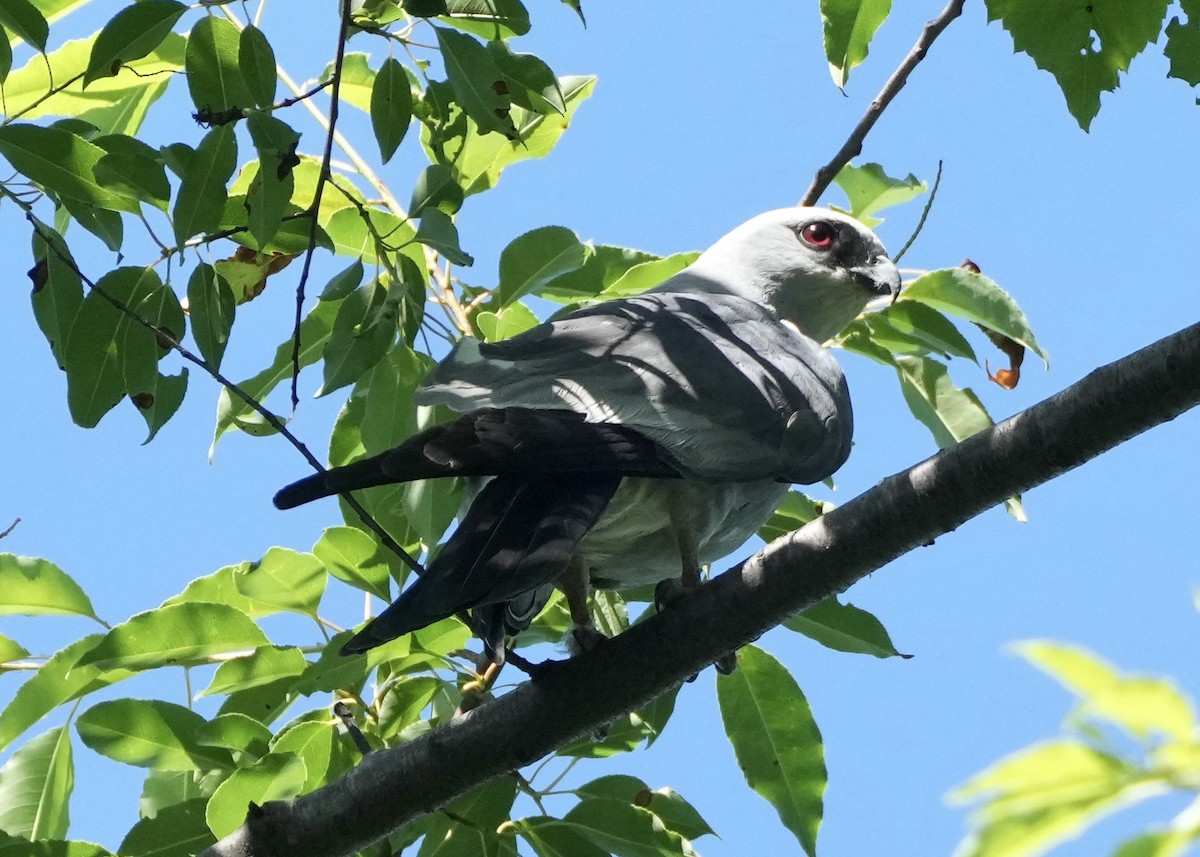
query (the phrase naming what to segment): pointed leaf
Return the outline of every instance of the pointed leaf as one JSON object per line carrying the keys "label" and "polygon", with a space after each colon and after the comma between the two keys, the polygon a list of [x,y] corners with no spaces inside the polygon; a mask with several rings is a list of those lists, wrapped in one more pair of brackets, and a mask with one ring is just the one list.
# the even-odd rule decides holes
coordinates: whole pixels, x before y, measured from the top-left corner
{"label": "pointed leaf", "polygon": [[946,367],[933,359],[904,356],[894,358],[903,395],[914,416],[928,428],[940,448],[946,448],[992,425],[991,418],[978,398],[971,390],[958,388],[949,377]]}
{"label": "pointed leaf", "polygon": [[297,647],[285,647],[266,646],[257,649],[247,657],[239,657],[222,663],[217,669],[209,686],[199,693],[198,697],[228,694],[234,692],[273,683],[282,679],[293,678],[302,674],[308,665],[303,653]]}
{"label": "pointed leaf", "polygon": [[17,123],[0,128],[0,152],[17,171],[54,193],[109,210],[136,214],[141,210],[137,199],[101,184],[96,175],[96,168],[106,153],[99,146],[61,128]]}
{"label": "pointed leaf", "polygon": [[905,657],[896,650],[886,630],[875,616],[850,604],[841,605],[835,598],[828,598],[783,623],[791,630],[801,633],[833,650],[854,653],[870,654],[882,658],[897,656]]}
{"label": "pointed leaf", "polygon": [[217,113],[237,108],[248,108],[256,102],[243,78],[240,63],[241,34],[233,23],[222,17],[208,15],[201,18],[193,27],[187,40],[185,67],[189,90],[194,104],[199,111]]}
{"label": "pointed leaf", "polygon": [[137,3],[125,7],[103,26],[92,45],[91,53],[83,79],[84,86],[100,78],[116,75],[126,63],[144,57],[159,47],[187,8],[184,4],[173,0],[142,0]]}
{"label": "pointed leaf", "polygon": [[[8,834],[31,839],[63,839],[67,834],[69,823],[68,805],[74,782],[74,769],[69,729],[65,726],[52,729],[26,743],[0,768],[0,829]],[[0,843],[0,854],[5,851]]]}
{"label": "pointed leaf", "polygon": [[58,566],[44,559],[0,553],[0,614],[39,615],[78,615],[98,620],[90,600],[80,586]]}
{"label": "pointed leaf", "polygon": [[307,774],[304,761],[292,753],[271,753],[250,767],[238,769],[214,791],[206,810],[207,824],[215,835],[222,837],[239,828],[245,820],[250,802],[261,805],[271,800],[279,800],[297,796],[304,784]]}
{"label": "pointed leaf", "polygon": [[105,670],[117,669],[142,670],[173,664],[202,663],[216,656],[264,646],[270,644],[261,630],[243,612],[226,604],[191,602],[170,605],[141,613],[116,626],[90,651],[80,659],[79,666],[94,665]]}
{"label": "pointed leaf", "polygon": [[890,12],[892,0],[821,0],[820,6],[824,27],[824,46],[834,83],[840,88],[844,88],[851,70],[866,58],[870,41]]}
{"label": "pointed leaf", "polygon": [[511,104],[504,81],[504,75],[486,48],[472,37],[440,27],[435,27],[437,37],[447,75],[456,101],[481,130],[495,132],[510,140],[518,138],[517,131],[510,114]]}
{"label": "pointed leaf", "polygon": [[272,48],[264,33],[256,26],[248,25],[240,32],[238,58],[239,70],[255,106],[266,109],[273,105],[277,86],[277,69],[275,56]]}
{"label": "pointed leaf", "polygon": [[775,658],[754,646],[747,646],[738,652],[738,669],[732,674],[718,676],[718,699],[726,731],[748,784],[774,806],[785,826],[794,834],[809,857],[815,856],[817,835],[823,812],[823,796],[827,780],[822,741],[805,697],[793,678]]}
{"label": "pointed leaf", "polygon": [[371,90],[370,113],[374,134],[380,150],[382,162],[387,164],[405,136],[412,119],[412,96],[409,78],[403,66],[393,58],[387,58],[377,74]]}
{"label": "pointed leaf", "polygon": [[[884,221],[880,218],[874,217],[875,213],[911,200],[927,191],[927,185],[910,173],[905,179],[896,179],[886,175],[881,165],[872,162],[861,166],[846,165],[836,175],[834,181],[846,194],[850,204],[849,214],[873,229]],[[869,3],[886,2],[890,5],[890,0],[864,0]]]}
{"label": "pointed leaf", "polygon": [[589,250],[572,230],[559,226],[546,226],[527,232],[510,242],[500,254],[498,289],[501,306],[505,306],[530,293],[537,294],[539,290],[557,278],[582,268],[590,255]]}
{"label": "pointed leaf", "polygon": [[473,258],[460,248],[457,228],[450,216],[436,208],[426,208],[421,215],[416,236],[417,241],[433,249],[455,264],[469,266],[473,264]]}
{"label": "pointed leaf", "polygon": [[210,130],[199,145],[181,182],[173,212],[175,238],[181,244],[193,236],[215,231],[220,225],[227,198],[226,186],[234,171],[237,160],[237,144],[232,126],[219,126]]}
{"label": "pointed leaf", "polygon": [[228,342],[236,311],[234,294],[228,282],[206,263],[201,263],[194,270],[189,279],[187,290],[189,315],[192,321],[192,334],[203,357],[213,370],[219,370]]}
{"label": "pointed leaf", "polygon": [[24,41],[39,52],[44,53],[49,33],[47,23],[41,11],[28,0],[4,0],[0,5],[0,24],[12,34]]}
{"label": "pointed leaf", "polygon": [[244,574],[236,576],[235,581],[240,593],[257,602],[273,606],[280,609],[316,617],[318,604],[325,588],[326,577],[324,568],[315,556],[280,547],[273,547]]}
{"label": "pointed leaf", "polygon": [[199,797],[162,808],[152,815],[142,817],[125,836],[118,849],[120,854],[135,857],[165,857],[176,854],[197,854],[215,842],[216,838],[208,828],[205,819],[205,809],[208,801],[208,797]]}
{"label": "pointed leaf", "polygon": [[157,700],[117,699],[98,703],[79,716],[76,724],[81,740],[94,751],[116,761],[135,766],[169,770],[204,770],[230,766],[231,758],[223,749],[205,747],[196,741],[196,732],[206,723],[202,716],[183,706]]}

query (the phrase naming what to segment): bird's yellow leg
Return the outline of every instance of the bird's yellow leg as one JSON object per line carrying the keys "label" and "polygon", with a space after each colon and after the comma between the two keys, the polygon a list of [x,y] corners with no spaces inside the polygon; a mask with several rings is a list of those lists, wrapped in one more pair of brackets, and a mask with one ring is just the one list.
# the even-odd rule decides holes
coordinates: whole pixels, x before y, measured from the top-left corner
{"label": "bird's yellow leg", "polygon": [[586,565],[577,558],[573,558],[565,570],[556,582],[557,587],[564,593],[573,625],[569,633],[568,646],[573,654],[593,649],[606,638],[593,624],[588,604],[588,597],[590,590],[589,574]]}

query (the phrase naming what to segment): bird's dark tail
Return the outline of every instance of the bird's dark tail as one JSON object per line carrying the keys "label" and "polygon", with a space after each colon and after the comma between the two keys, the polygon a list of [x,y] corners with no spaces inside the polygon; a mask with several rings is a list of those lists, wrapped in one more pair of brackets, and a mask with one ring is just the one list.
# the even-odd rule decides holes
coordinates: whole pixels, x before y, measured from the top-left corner
{"label": "bird's dark tail", "polygon": [[[567,567],[580,541],[598,520],[621,481],[620,475],[575,474],[535,479],[518,476],[497,476],[480,492],[451,538],[422,575],[376,618],[341,648],[342,655],[363,652],[458,612],[488,605],[505,605],[555,581]],[[497,613],[492,620],[504,619]]]}

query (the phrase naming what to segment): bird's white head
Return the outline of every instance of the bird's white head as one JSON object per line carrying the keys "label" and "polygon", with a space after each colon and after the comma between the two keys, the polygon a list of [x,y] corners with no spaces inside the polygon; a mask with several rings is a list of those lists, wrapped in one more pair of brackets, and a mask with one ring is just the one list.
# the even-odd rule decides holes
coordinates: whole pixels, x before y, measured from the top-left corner
{"label": "bird's white head", "polygon": [[900,287],[900,274],[875,233],[849,216],[826,208],[794,207],[761,213],[716,241],[688,271],[692,280],[709,281],[712,290],[736,293],[762,304],[779,318],[793,323],[802,333],[821,343],[836,335],[861,312],[872,297],[897,294]]}

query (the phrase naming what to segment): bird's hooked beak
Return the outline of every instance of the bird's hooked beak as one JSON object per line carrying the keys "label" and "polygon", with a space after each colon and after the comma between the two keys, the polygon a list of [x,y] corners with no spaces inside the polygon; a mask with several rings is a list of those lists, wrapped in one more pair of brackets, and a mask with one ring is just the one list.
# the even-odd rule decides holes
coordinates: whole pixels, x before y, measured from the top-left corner
{"label": "bird's hooked beak", "polygon": [[893,303],[898,296],[901,286],[901,279],[898,269],[892,260],[885,255],[880,255],[863,264],[849,269],[853,277],[874,295],[881,297],[890,295]]}

